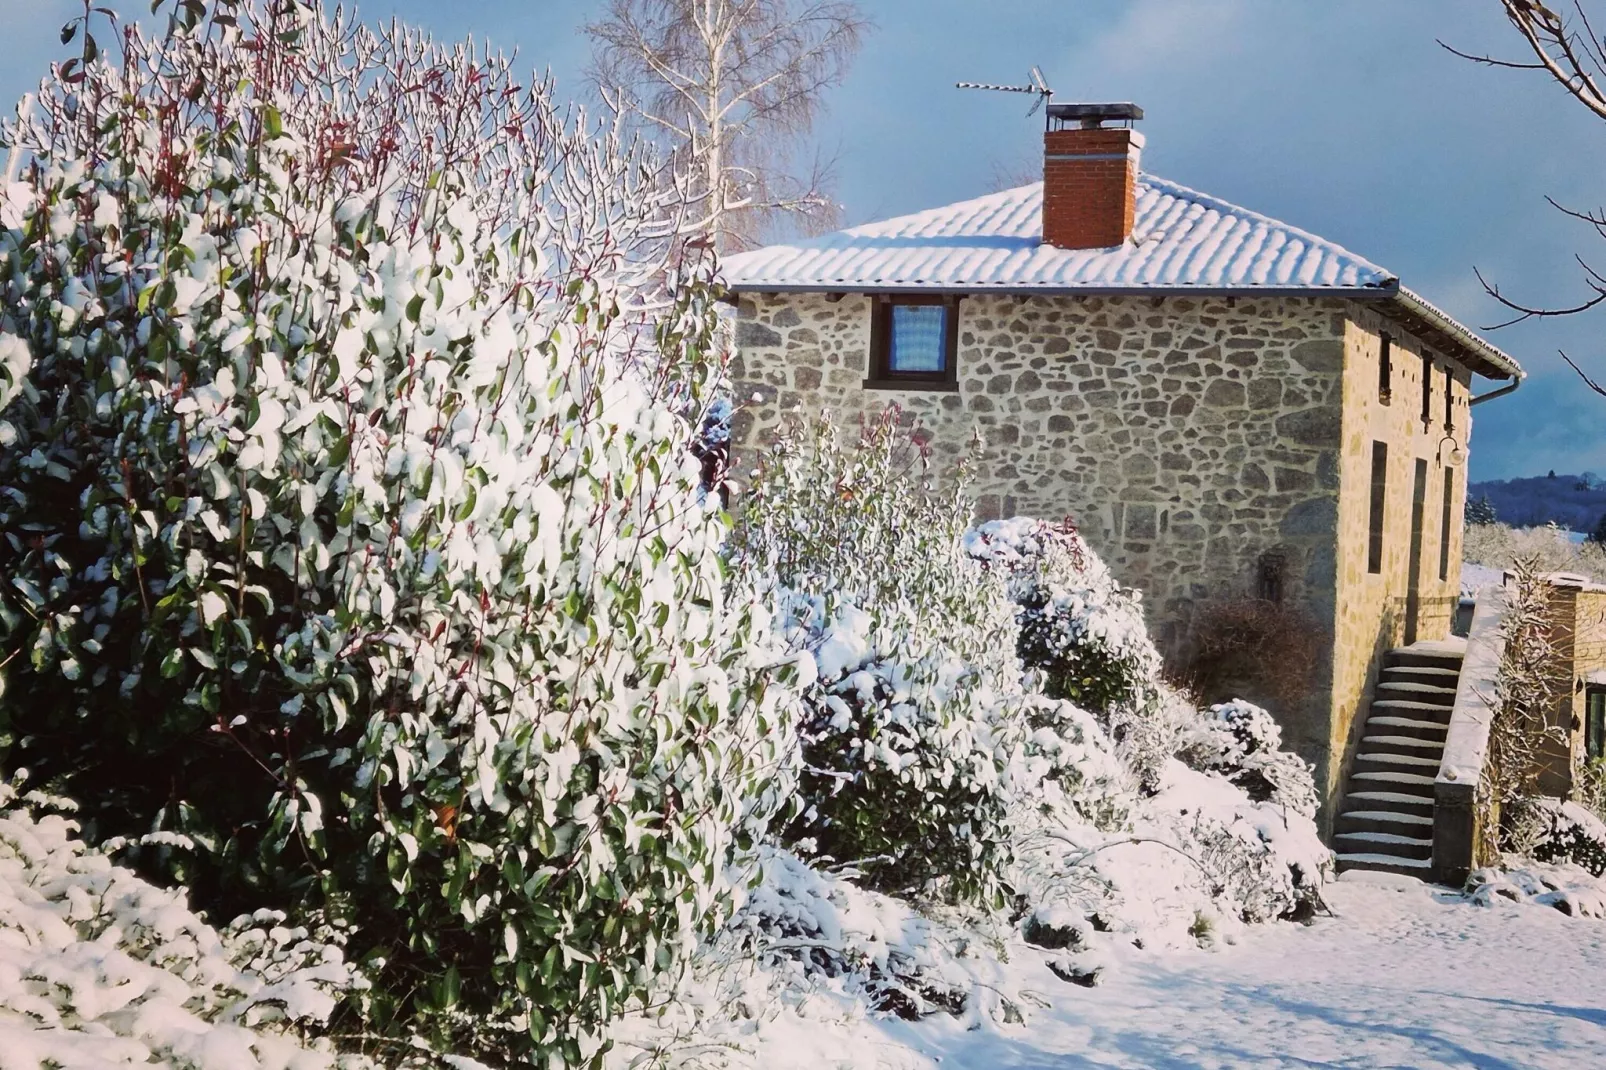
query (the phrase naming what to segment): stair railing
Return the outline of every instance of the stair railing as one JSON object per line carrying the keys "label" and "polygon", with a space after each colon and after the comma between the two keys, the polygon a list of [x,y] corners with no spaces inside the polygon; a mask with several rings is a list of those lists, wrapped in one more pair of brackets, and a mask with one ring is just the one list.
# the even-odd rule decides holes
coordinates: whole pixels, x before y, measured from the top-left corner
{"label": "stair railing", "polygon": [[1481,591],[1474,608],[1441,762],[1434,785],[1433,872],[1435,881],[1456,885],[1464,883],[1471,869],[1492,860],[1480,857],[1481,845],[1487,842],[1484,823],[1499,820],[1488,807],[1489,784],[1485,772],[1489,759],[1491,726],[1495,718],[1496,683],[1504,653],[1502,626],[1506,603],[1499,589]]}

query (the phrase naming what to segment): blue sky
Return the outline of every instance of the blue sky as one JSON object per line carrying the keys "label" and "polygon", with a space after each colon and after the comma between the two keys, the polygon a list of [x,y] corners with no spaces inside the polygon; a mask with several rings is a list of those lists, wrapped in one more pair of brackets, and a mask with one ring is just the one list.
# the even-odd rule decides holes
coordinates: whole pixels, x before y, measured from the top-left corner
{"label": "blue sky", "polygon": [[[837,154],[838,194],[849,222],[864,222],[985,193],[997,169],[1035,167],[1041,120],[1026,118],[1024,98],[954,90],[954,80],[1017,81],[1039,63],[1062,100],[1135,100],[1145,108],[1145,169],[1326,236],[1397,273],[1403,281],[1475,328],[1502,318],[1473,277],[1474,264],[1513,294],[1563,304],[1585,294],[1572,254],[1582,253],[1606,270],[1606,243],[1546,205],[1547,194],[1572,207],[1606,206],[1606,128],[1538,75],[1476,67],[1441,50],[1439,36],[1469,51],[1516,55],[1519,44],[1493,0],[1343,0],[860,0],[877,25],[847,83],[833,93],[818,135],[824,150]],[[1561,348],[1606,378],[1606,313],[1507,328],[1488,336],[1528,366],[1531,378],[1516,394],[1475,409],[1473,478],[1500,478],[1549,470],[1606,472],[1606,400],[1588,392],[1556,355]],[[447,37],[472,33],[517,50],[532,66],[552,68],[562,89],[584,94],[580,78],[589,48],[577,28],[601,6],[599,0],[369,0],[358,9],[372,19],[398,15]],[[15,99],[61,49],[54,34],[78,5],[71,0],[0,0],[7,45],[0,63],[0,98]]]}

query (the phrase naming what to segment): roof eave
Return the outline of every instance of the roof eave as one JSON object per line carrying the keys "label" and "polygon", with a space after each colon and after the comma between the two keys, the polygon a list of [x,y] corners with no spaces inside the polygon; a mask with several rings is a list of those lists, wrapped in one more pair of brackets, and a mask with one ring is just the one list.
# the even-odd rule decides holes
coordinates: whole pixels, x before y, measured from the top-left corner
{"label": "roof eave", "polygon": [[1261,297],[1329,297],[1345,299],[1381,299],[1391,295],[1389,288],[1374,286],[1225,286],[1077,285],[967,284],[933,285],[918,283],[888,283],[868,284],[860,282],[792,283],[744,281],[726,283],[727,290],[733,293],[843,293],[870,295],[887,295],[909,293],[948,295],[996,294],[1006,296]]}
{"label": "roof eave", "polygon": [[1395,292],[1385,297],[1385,313],[1439,350],[1456,358],[1477,374],[1489,379],[1522,382],[1527,373],[1514,358],[1482,338],[1416,293],[1402,286],[1397,286]]}
{"label": "roof eave", "polygon": [[869,295],[912,293],[962,296],[987,293],[1008,296],[1114,296],[1163,297],[1263,297],[1338,298],[1383,304],[1385,313],[1486,379],[1522,381],[1526,373],[1516,360],[1471,331],[1419,295],[1400,285],[1396,278],[1377,284],[1357,286],[1226,286],[1071,285],[1067,286],[1008,284],[933,285],[899,282],[871,284],[860,282],[790,283],[755,281],[727,282],[730,293],[849,293]]}

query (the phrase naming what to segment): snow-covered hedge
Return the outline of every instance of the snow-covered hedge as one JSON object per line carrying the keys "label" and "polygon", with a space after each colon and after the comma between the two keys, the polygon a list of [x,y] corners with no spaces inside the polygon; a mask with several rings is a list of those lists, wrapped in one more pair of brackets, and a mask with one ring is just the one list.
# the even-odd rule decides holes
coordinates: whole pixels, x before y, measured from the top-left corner
{"label": "snow-covered hedge", "polygon": [[1568,916],[1606,919],[1606,881],[1577,865],[1567,862],[1516,861],[1511,866],[1479,868],[1469,873],[1464,892],[1476,906],[1490,907],[1506,904],[1527,904],[1550,907]]}
{"label": "snow-covered hedge", "polygon": [[1530,799],[1522,801],[1514,818],[1515,823],[1527,826],[1522,837],[1529,845],[1528,852],[1535,861],[1572,863],[1597,877],[1606,876],[1606,824],[1594,813],[1578,803],[1548,799]]}
{"label": "snow-covered hedge", "polygon": [[1020,517],[983,523],[966,534],[964,547],[971,556],[1007,576],[1011,596],[1019,607],[1018,652],[1027,667],[1043,673],[1046,692],[1106,718],[1118,707],[1141,705],[1160,670],[1160,658],[1148,634],[1138,592],[1120,586],[1108,569],[1070,524],[1057,526],[1030,518]]}
{"label": "snow-covered hedge", "polygon": [[11,1070],[36,1067],[189,1070],[326,1070],[336,1061],[327,1044],[309,1046],[302,1032],[326,1022],[342,994],[362,985],[339,946],[282,923],[283,915],[245,916],[220,933],[190,910],[182,893],[153,886],[76,838],[76,824],[39,795],[20,800],[12,784],[0,781],[0,1064]]}
{"label": "snow-covered hedge", "polygon": [[[617,1063],[693,1067],[712,1052],[731,1065],[765,1065],[776,1056],[774,1036],[805,1035],[845,1065],[855,1065],[864,1016],[954,1014],[969,1028],[1004,1028],[1028,1019],[1044,993],[1020,990],[1008,964],[1039,957],[1050,978],[1090,986],[1133,948],[1189,947],[1232,941],[1245,925],[1312,914],[1333,868],[1297,770],[1267,715],[1240,704],[1204,712],[1161,678],[1146,637],[1119,647],[1135,654],[1134,695],[1099,718],[1064,700],[1031,691],[1043,675],[979,655],[974,644],[982,636],[1011,651],[1014,637],[978,599],[990,597],[1011,617],[1006,548],[1025,540],[967,538],[972,572],[951,553],[965,509],[922,486],[921,457],[900,453],[895,411],[872,424],[858,447],[839,442],[828,422],[793,430],[766,463],[792,466],[763,472],[732,550],[743,570],[773,568],[791,585],[778,590],[794,641],[812,650],[821,684],[809,692],[802,805],[815,808],[794,826],[797,851],[772,851],[732,924],[699,952],[683,985],[664,985],[645,1012],[626,1019]],[[889,780],[890,759],[870,742],[891,737],[894,753],[949,755],[954,743],[915,734],[944,723],[921,666],[884,658],[881,651],[934,650],[901,637],[899,629],[952,637],[979,679],[984,669],[1018,714],[1023,741],[985,812],[1004,807],[1003,821],[980,830],[993,838],[998,883],[1013,893],[1005,910],[895,898],[861,886],[902,889],[899,854],[915,842],[946,851],[948,831],[897,814],[879,831],[890,857],[876,858],[863,846],[821,858],[820,843],[854,844],[828,823],[839,814],[883,815],[891,806],[952,805],[929,781]],[[1135,601],[1084,599],[1065,613],[1066,627],[1088,635],[1121,614],[1132,628]],[[967,591],[976,602],[965,612],[941,602],[924,618],[901,609],[936,583],[938,591]],[[981,720],[975,705],[960,705],[969,718],[947,724],[967,749]],[[1043,532],[1033,520],[982,529]],[[891,699],[861,717],[861,694]],[[1081,568],[1089,575],[1108,575],[1089,550]],[[899,680],[912,701],[899,708],[893,694]],[[1018,699],[1008,673],[1027,688]]]}
{"label": "snow-covered hedge", "polygon": [[1027,699],[1014,649],[1014,622],[1002,575],[974,566],[959,546],[971,512],[962,481],[939,491],[927,482],[926,461],[890,409],[864,426],[857,442],[845,441],[829,418],[800,422],[783,432],[765,458],[749,492],[731,551],[738,573],[777,580],[784,626],[793,647],[811,652],[815,670],[800,728],[803,756],[801,811],[787,833],[798,849],[855,864],[872,888],[910,890],[938,880],[953,894],[984,897],[994,892],[1009,851],[1008,808],[1023,782]]}
{"label": "snow-covered hedge", "polygon": [[1313,818],[1318,810],[1318,796],[1311,768],[1297,755],[1282,749],[1281,728],[1266,710],[1242,699],[1209,707],[1196,721],[1183,739],[1181,756],[1193,769],[1217,773],[1243,789],[1253,801],[1281,804],[1302,817]]}
{"label": "snow-covered hedge", "polygon": [[[206,909],[264,903],[350,922],[353,952],[376,983],[359,1005],[373,1031],[401,1031],[491,1058],[581,1061],[596,1049],[601,1025],[718,923],[773,810],[788,796],[794,695],[767,601],[726,575],[717,551],[727,532],[717,508],[703,504],[689,440],[722,379],[706,259],[669,241],[680,223],[673,184],[611,134],[565,118],[543,84],[521,86],[505,59],[464,46],[445,50],[398,26],[375,35],[297,3],[241,4],[152,40],[131,29],[124,54],[53,76],[29,117],[3,134],[25,156],[20,179],[0,190],[0,352],[6,369],[0,469],[0,648],[9,654],[2,755],[81,796],[92,837],[125,836],[140,867],[189,881]],[[947,783],[995,780],[989,739]]]}

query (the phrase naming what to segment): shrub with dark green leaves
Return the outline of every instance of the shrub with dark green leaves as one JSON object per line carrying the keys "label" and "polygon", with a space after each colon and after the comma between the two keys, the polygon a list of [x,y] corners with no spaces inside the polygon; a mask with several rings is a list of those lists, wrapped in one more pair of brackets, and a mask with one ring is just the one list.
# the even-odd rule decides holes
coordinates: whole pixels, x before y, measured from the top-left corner
{"label": "shrub with dark green leaves", "polygon": [[1551,799],[1526,799],[1517,805],[1514,823],[1528,826],[1525,830],[1532,845],[1528,852],[1537,862],[1572,862],[1598,877],[1606,875],[1606,823],[1583,805]]}
{"label": "shrub with dark green leaves", "polygon": [[612,136],[568,124],[541,84],[521,89],[505,59],[433,45],[402,26],[374,35],[294,2],[182,12],[166,37],[130,32],[117,63],[100,56],[45,84],[32,115],[3,136],[23,153],[22,179],[0,191],[0,649],[7,656],[0,761],[79,797],[91,838],[132,837],[145,873],[190,883],[196,905],[219,917],[267,905],[342,923],[374,986],[338,1028],[407,1037],[504,1063],[581,1063],[595,1056],[606,1021],[720,921],[750,853],[788,790],[795,695],[767,602],[726,576],[719,554],[727,523],[703,498],[688,441],[721,381],[708,263],[668,242],[679,226],[674,190]]}
{"label": "shrub with dark green leaves", "polygon": [[967,534],[965,544],[971,556],[1007,577],[1011,596],[1019,607],[1017,650],[1024,664],[1042,674],[1045,694],[1066,699],[1106,720],[1118,709],[1143,705],[1159,675],[1160,658],[1147,632],[1139,592],[1120,586],[1100,559],[1092,553],[1071,524],[1056,526],[1029,517],[986,522]]}

